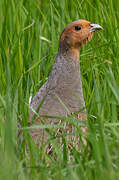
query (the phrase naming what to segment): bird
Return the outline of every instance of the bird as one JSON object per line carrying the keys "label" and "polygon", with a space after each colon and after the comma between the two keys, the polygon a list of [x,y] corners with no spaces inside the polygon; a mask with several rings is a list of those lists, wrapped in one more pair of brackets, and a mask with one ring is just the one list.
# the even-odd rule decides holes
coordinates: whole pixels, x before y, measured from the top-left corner
{"label": "bird", "polygon": [[[43,85],[32,99],[30,103],[29,110],[29,125],[34,124],[37,126],[42,124],[42,119],[44,120],[45,124],[49,124],[54,125],[59,123],[60,121],[58,117],[68,117],[68,115],[78,112],[76,116],[78,120],[79,119],[85,121],[87,120],[87,112],[85,107],[85,103],[83,95],[82,83],[80,67],[80,49],[87,43],[92,39],[95,31],[104,29],[98,24],[93,24],[93,23],[83,19],[77,20],[66,26],[67,27],[63,30],[59,39],[59,45],[58,52],[51,71],[47,80],[44,85]],[[40,148],[42,141],[47,142],[48,138],[48,134],[42,129],[34,129],[30,131],[30,133],[36,143]],[[72,127],[68,123],[65,125],[72,129]],[[44,118],[40,118],[43,117],[44,115]]]}

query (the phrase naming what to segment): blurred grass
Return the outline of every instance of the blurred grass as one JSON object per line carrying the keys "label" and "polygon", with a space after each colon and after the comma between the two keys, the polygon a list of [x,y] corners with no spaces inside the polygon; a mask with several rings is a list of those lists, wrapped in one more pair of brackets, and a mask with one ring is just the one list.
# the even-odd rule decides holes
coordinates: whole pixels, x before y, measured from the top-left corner
{"label": "blurred grass", "polygon": [[[0,167],[0,179],[53,179],[57,180],[62,179],[112,179],[118,179],[119,175],[119,118],[119,31],[119,9],[119,2],[115,0],[110,0],[98,1],[100,0],[85,1],[73,0],[75,1],[63,0],[58,1],[56,0],[43,1],[39,0],[8,0],[1,0],[0,3],[0,158],[1,162]],[[27,127],[28,115],[28,110],[29,96],[36,93],[46,80],[56,56],[58,45],[59,36],[65,26],[72,21],[77,19],[86,19],[99,24],[104,28],[103,32],[96,32],[95,36],[92,41],[85,46],[81,51],[81,67],[83,84],[84,96],[86,103],[88,114],[88,119],[89,135],[87,139],[89,145],[89,149],[80,144],[82,151],[78,153],[75,147],[72,152],[72,158],[70,158],[69,153],[66,147],[66,143],[65,136],[63,137],[64,145],[63,153],[56,140],[51,140],[57,155],[57,160],[55,161],[52,156],[48,157],[46,153],[45,155],[50,163],[49,168],[43,158],[43,147],[39,150],[35,147],[34,143],[29,135],[28,131],[23,130],[23,138],[20,144],[17,136],[17,122],[20,122],[22,127]],[[30,150],[30,163],[25,147],[26,142]],[[78,127],[76,132],[79,133]]]}

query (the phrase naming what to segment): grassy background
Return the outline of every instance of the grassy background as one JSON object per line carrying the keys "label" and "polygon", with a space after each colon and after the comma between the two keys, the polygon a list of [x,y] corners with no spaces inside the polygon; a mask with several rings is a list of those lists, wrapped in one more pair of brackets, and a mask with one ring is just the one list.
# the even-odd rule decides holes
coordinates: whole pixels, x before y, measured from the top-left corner
{"label": "grassy background", "polygon": [[[18,0],[1,0],[0,3],[0,163],[0,179],[46,179],[50,180],[69,179],[75,180],[82,179],[112,179],[118,179],[119,175],[119,120],[119,34],[119,1],[115,0],[81,0],[59,0]],[[17,122],[20,121],[22,127],[27,127],[28,115],[28,109],[29,97],[32,93],[34,95],[46,80],[56,56],[58,45],[59,36],[65,26],[69,23],[77,19],[86,19],[99,24],[104,28],[104,31],[96,33],[92,41],[85,46],[81,51],[81,66],[83,85],[84,96],[86,103],[88,114],[88,119],[89,135],[87,139],[89,145],[89,149],[81,145],[82,149],[80,153],[74,148],[72,152],[72,160],[65,145],[63,151],[59,148],[57,142],[53,141],[55,152],[57,155],[57,162],[52,157],[48,157],[51,166],[47,167],[47,163],[42,159],[42,151],[37,149],[33,143],[28,131],[24,130],[22,143],[19,143],[17,136]],[[26,142],[30,150],[30,163],[25,147]]]}

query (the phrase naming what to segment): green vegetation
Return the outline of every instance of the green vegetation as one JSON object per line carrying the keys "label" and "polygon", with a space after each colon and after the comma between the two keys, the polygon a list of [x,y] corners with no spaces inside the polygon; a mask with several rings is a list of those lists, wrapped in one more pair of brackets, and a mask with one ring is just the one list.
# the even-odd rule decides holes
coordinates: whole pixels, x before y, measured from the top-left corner
{"label": "green vegetation", "polygon": [[[0,0],[0,179],[25,179],[60,180],[80,180],[94,179],[99,180],[109,180],[118,179],[119,175],[119,102],[119,13],[119,1],[115,0],[84,0],[59,0],[8,0]],[[89,136],[87,137],[88,147],[84,147],[81,141],[81,151],[79,152],[74,148],[72,151],[72,158],[70,158],[66,144],[65,137],[63,137],[64,141],[64,146],[63,151],[58,145],[57,141],[53,141],[54,148],[57,155],[57,160],[55,161],[53,156],[49,157],[46,156],[51,166],[47,167],[47,163],[42,159],[42,147],[39,151],[35,146],[29,134],[28,130],[23,129],[22,134],[22,142],[20,143],[17,136],[18,132],[17,123],[20,122],[22,128],[28,126],[28,120],[29,98],[31,94],[35,94],[44,83],[50,71],[57,52],[60,33],[67,24],[76,19],[86,19],[99,24],[105,29],[100,32],[96,32],[94,39],[81,50],[81,67],[83,84],[84,96],[86,103],[88,114],[88,118]],[[29,149],[29,156],[26,149],[26,143]]]}

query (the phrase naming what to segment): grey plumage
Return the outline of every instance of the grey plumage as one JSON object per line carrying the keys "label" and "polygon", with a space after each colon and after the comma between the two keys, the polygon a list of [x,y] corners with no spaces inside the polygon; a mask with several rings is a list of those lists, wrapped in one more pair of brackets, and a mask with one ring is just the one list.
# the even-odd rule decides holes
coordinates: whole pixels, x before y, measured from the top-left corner
{"label": "grey plumage", "polygon": [[[40,89],[36,95],[31,102],[30,106],[35,110],[36,110],[45,97],[44,102],[40,109],[40,114],[59,116],[65,116],[67,113],[65,109],[61,103],[59,101],[57,97],[58,96],[66,106],[69,110],[70,112],[74,112],[78,111],[85,106],[85,103],[83,97],[82,87],[82,83],[80,73],[80,64],[79,59],[75,59],[72,61],[73,56],[72,53],[69,57],[69,51],[68,54],[68,58],[66,54],[64,59],[64,53],[63,55],[59,52],[57,56],[51,72],[46,82]],[[30,117],[32,120],[32,114],[34,114],[30,112]]]}

